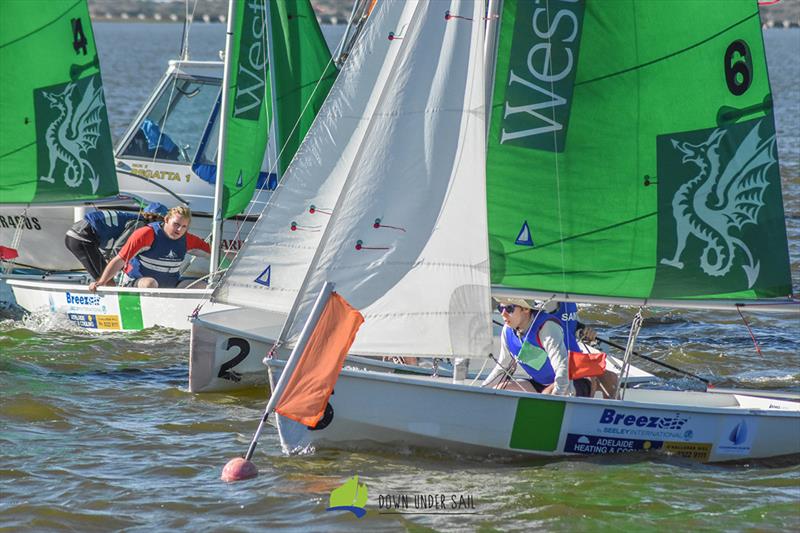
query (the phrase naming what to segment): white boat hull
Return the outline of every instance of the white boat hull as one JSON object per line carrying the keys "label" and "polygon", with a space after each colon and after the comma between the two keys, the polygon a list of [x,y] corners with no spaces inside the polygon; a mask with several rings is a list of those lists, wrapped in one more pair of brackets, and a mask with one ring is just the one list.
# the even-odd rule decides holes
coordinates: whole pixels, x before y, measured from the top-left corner
{"label": "white boat hull", "polygon": [[[345,366],[329,401],[328,413],[313,431],[281,416],[278,426],[288,450],[316,448],[384,447],[388,444],[452,450],[543,456],[589,455],[644,451],[658,451],[705,462],[732,461],[800,454],[800,403],[732,394],[719,394],[633,389],[627,390],[625,401],[551,396],[490,389],[448,383],[442,379],[418,377],[350,369]],[[270,363],[278,377],[284,363],[273,359]]]}
{"label": "white boat hull", "polygon": [[[40,281],[7,280],[19,307],[30,313],[42,313],[61,314],[74,324],[90,331],[100,332],[119,331],[136,331],[156,326],[182,330],[190,329],[189,317],[194,313],[199,304],[206,302],[209,309],[213,306],[208,301],[212,291],[208,289],[169,289],[101,288],[95,293],[89,292],[86,285]],[[231,306],[214,304],[214,309],[231,309]]]}
{"label": "white boat hull", "polygon": [[84,268],[64,244],[65,233],[74,222],[75,208],[71,206],[48,207],[44,206],[19,207],[15,206],[1,206],[0,211],[0,245],[15,249],[19,255],[15,260],[15,264],[26,267],[30,266],[47,271],[73,270]]}
{"label": "white boat hull", "polygon": [[193,320],[191,327],[189,373],[189,388],[191,392],[218,392],[235,390],[268,383],[267,373],[262,360],[272,349],[285,320],[285,315],[250,309],[238,308],[229,311],[208,313],[214,317],[210,323],[203,316]]}
{"label": "white boat hull", "polygon": [[[272,349],[284,323],[286,315],[253,309],[236,308],[232,310],[205,313],[193,321],[191,328],[189,390],[197,393],[230,391],[267,383],[267,374],[261,361]],[[381,371],[392,371],[401,370],[400,365],[394,365],[362,357],[350,357],[349,361],[358,363],[361,367]],[[654,379],[653,375],[641,369],[631,366],[628,383],[638,383]],[[618,359],[608,357],[608,368],[619,374],[621,364]],[[450,372],[442,370],[439,375],[450,376]],[[409,367],[403,367],[401,371],[414,371]]]}

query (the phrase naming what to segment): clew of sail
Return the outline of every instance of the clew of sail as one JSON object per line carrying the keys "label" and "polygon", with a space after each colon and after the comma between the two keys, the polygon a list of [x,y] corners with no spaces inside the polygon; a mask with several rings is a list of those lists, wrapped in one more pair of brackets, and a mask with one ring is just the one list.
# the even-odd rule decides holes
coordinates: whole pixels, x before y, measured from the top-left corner
{"label": "clew of sail", "polygon": [[117,195],[118,189],[110,133],[97,52],[86,1],[58,1],[10,2],[3,5],[0,20],[0,61],[2,68],[3,97],[0,101],[0,202],[7,204],[64,203],[98,199]]}
{"label": "clew of sail", "polygon": [[[770,90],[757,4],[752,0],[726,1],[724,10],[711,1],[646,2],[544,1],[537,3],[506,0],[501,15],[487,160],[487,189],[492,282],[505,288],[617,298],[659,299],[677,302],[694,299],[743,300],[787,296],[792,292]],[[520,242],[522,227],[534,238]]]}

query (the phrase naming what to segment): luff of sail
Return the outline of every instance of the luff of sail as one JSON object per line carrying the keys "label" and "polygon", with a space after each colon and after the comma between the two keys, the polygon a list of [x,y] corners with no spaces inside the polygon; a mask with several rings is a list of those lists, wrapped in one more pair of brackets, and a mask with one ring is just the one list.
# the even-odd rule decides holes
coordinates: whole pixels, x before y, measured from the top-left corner
{"label": "luff of sail", "polygon": [[71,0],[3,2],[0,20],[0,57],[3,91],[0,109],[0,202],[10,204],[73,202],[109,197],[118,194],[111,139],[95,42],[86,2]]}
{"label": "luff of sail", "polygon": [[[255,190],[264,157],[271,121],[277,120],[275,143],[280,153],[280,162],[275,171],[282,174],[307,131],[336,76],[336,70],[309,1],[273,2],[253,0],[246,2],[234,2],[235,24],[231,55],[230,94],[225,135],[224,187],[222,201],[222,216],[227,218],[243,211],[249,203]],[[270,45],[273,65],[267,59]],[[266,26],[268,18],[271,25],[268,33]],[[274,101],[277,112],[272,111]],[[269,4],[270,17],[266,12]]]}
{"label": "luff of sail", "polygon": [[[326,280],[336,283],[337,290],[366,317],[352,348],[351,353],[397,355],[483,357],[491,350],[491,342],[484,185],[485,146],[483,40],[483,2],[410,2],[393,30],[395,39],[385,34],[376,36],[380,45],[397,49],[398,56],[384,85],[373,88],[381,96],[375,111],[366,118],[369,127],[347,172],[347,178],[297,304],[298,310],[286,337],[290,343],[298,336],[317,293]],[[371,17],[381,16],[389,2],[377,6]]]}
{"label": "luff of sail", "polygon": [[[790,295],[791,287],[771,98],[757,5],[754,0],[737,0],[720,4],[706,1],[528,2],[503,2],[488,147],[487,184],[492,282],[505,287],[554,293],[670,300],[701,298],[746,300]],[[517,237],[527,224],[531,238],[520,242]]]}
{"label": "luff of sail", "polygon": [[385,7],[372,15],[357,45],[352,51],[338,76],[314,123],[270,200],[265,212],[254,226],[243,249],[236,257],[214,296],[215,301],[289,314],[304,281],[345,180],[367,130],[368,121],[379,101],[380,92],[372,89],[385,85],[398,57],[398,47],[385,47],[386,36],[406,22],[403,2],[387,2]]}

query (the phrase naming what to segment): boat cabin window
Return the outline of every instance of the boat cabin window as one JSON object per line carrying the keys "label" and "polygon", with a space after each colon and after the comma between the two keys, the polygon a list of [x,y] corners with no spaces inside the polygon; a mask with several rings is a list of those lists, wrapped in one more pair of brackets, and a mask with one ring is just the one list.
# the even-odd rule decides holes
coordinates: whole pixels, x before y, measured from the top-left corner
{"label": "boat cabin window", "polygon": [[163,84],[161,92],[155,99],[122,153],[122,157],[191,163],[194,158],[220,90],[220,80],[177,76],[169,83]]}
{"label": "boat cabin window", "polygon": [[196,159],[198,163],[215,167],[217,159],[219,132],[220,121],[219,118],[219,113],[214,114],[212,126],[207,138],[206,142],[202,144],[200,148],[201,150]]}

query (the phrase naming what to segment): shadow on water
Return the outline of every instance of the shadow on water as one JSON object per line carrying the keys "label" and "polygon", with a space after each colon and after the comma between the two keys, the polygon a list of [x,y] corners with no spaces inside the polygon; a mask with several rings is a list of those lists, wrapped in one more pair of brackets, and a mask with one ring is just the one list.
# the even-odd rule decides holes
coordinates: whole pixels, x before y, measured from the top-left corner
{"label": "shadow on water", "polygon": [[180,387],[186,383],[187,369],[185,365],[178,365],[176,366],[161,368],[122,368],[111,370],[98,370],[65,374],[64,377],[69,378],[88,381],[129,382],[146,381],[150,383],[157,383],[167,385],[173,387]]}
{"label": "shadow on water", "polygon": [[125,367],[108,370],[84,370],[69,372],[61,372],[52,370],[34,363],[5,360],[0,360],[0,375],[16,376],[20,377],[24,376],[35,379],[45,379],[51,381],[75,381],[90,384],[124,382],[146,382],[150,384],[166,385],[170,387],[180,387],[186,384],[187,369],[185,365],[176,365],[160,368],[141,368]]}

